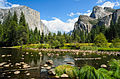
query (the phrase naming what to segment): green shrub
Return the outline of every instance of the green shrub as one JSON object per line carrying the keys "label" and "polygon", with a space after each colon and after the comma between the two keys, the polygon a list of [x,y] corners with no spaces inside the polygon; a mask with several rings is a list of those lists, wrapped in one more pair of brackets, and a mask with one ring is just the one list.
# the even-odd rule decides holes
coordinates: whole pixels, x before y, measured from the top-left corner
{"label": "green shrub", "polygon": [[82,46],[81,45],[80,50],[97,50],[99,49],[95,46]]}
{"label": "green shrub", "polygon": [[117,79],[120,79],[120,60],[112,59],[109,63],[110,68],[113,72],[113,76]]}
{"label": "green shrub", "polygon": [[118,38],[114,38],[116,39],[112,40],[113,47],[120,48],[120,39]]}
{"label": "green shrub", "polygon": [[120,48],[98,48],[98,51],[120,51]]}
{"label": "green shrub", "polygon": [[96,36],[94,40],[94,44],[99,47],[108,47],[108,41],[107,41],[105,36],[103,35],[105,34],[100,33],[100,34]]}
{"label": "green shrub", "polygon": [[112,78],[108,75],[104,73],[99,70],[96,70],[94,67],[90,66],[86,65],[88,66],[81,67],[83,68],[80,70],[80,79],[110,79]]}
{"label": "green shrub", "polygon": [[60,77],[62,74],[66,74],[70,77],[72,78],[77,77],[78,77],[79,73],[79,69],[69,65],[61,65],[55,68],[56,75]]}
{"label": "green shrub", "polygon": [[107,70],[103,68],[95,69],[94,67],[90,66],[87,65],[83,67],[79,70],[78,68],[72,66],[66,65],[61,65],[55,68],[56,75],[60,77],[62,74],[66,74],[71,78],[79,79],[77,78],[82,79],[120,79],[120,60],[113,59],[107,64],[110,66],[110,70]]}

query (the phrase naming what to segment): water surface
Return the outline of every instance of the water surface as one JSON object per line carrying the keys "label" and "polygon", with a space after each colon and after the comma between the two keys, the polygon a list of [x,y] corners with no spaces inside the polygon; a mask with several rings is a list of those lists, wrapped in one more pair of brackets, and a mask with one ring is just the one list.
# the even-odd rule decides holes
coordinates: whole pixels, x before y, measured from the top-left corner
{"label": "water surface", "polygon": [[[52,68],[53,68],[59,65],[66,64],[68,63],[66,62],[72,62],[75,64],[71,66],[74,66],[81,67],[85,65],[90,65],[96,67],[94,68],[99,68],[102,64],[106,64],[107,66],[107,64],[110,60],[114,58],[116,59],[120,59],[120,57],[115,55],[99,54],[95,54],[83,53],[85,52],[81,53],[77,53],[65,52],[45,52],[25,51],[17,49],[0,49],[0,63],[5,63],[4,65],[0,66],[0,78],[7,79],[45,79],[50,77],[47,75],[47,71],[45,67],[42,69],[41,70],[41,66],[42,68],[46,61],[47,60],[53,60],[54,64],[53,66],[52,64]],[[23,68],[23,64],[19,64],[19,63],[23,63],[28,65],[29,66],[31,67],[27,69]],[[101,58],[99,59],[85,59],[85,60],[81,58]],[[19,74],[15,74],[16,71],[20,71],[20,73]]]}

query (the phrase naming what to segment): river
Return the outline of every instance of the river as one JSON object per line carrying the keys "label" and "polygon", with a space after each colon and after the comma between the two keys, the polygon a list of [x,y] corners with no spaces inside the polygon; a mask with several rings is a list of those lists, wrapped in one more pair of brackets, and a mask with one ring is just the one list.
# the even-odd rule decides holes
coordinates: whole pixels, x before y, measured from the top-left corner
{"label": "river", "polygon": [[2,48],[0,50],[0,79],[45,79],[50,78],[52,77],[47,74],[48,71],[44,65],[47,60],[51,60],[55,63],[50,67],[54,68],[59,65],[66,64],[69,62],[75,63],[73,64],[69,64],[73,66],[81,67],[85,65],[90,65],[96,67],[94,68],[99,68],[103,64],[107,65],[107,64],[110,60],[114,58],[116,59],[120,59],[120,57],[116,55],[101,54],[93,53],[81,53],[61,52],[45,52],[31,51],[27,51],[18,49],[14,49]]}

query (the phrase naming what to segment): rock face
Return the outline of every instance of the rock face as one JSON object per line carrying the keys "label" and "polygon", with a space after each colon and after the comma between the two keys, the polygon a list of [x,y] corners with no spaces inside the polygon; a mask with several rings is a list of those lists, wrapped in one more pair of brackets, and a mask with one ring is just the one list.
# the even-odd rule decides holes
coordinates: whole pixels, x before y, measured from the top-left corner
{"label": "rock face", "polygon": [[29,29],[30,29],[34,30],[36,26],[38,29],[38,31],[39,29],[41,33],[44,32],[45,34],[49,33],[49,32],[48,28],[44,25],[40,19],[40,13],[28,7],[24,6],[18,6],[20,7],[15,7],[8,9],[0,9],[0,21],[3,22],[6,17],[7,16],[9,11],[10,11],[13,16],[14,12],[16,12],[18,19],[19,21],[20,17],[22,11],[23,12],[25,16],[26,22],[28,23]]}
{"label": "rock face", "polygon": [[80,15],[78,20],[75,24],[74,30],[78,30],[76,29],[87,31],[85,32],[90,32],[91,29],[93,25],[89,22],[91,21],[95,21],[95,19],[85,15]]}
{"label": "rock face", "polygon": [[105,25],[107,28],[110,26],[111,21],[113,21],[115,24],[120,16],[120,9],[114,9],[107,7],[103,8],[98,6],[95,6],[93,9],[93,10],[90,16],[80,15],[78,20],[75,24],[74,26],[74,30],[83,30],[87,32],[88,34],[90,32],[92,28],[98,25],[99,26]]}
{"label": "rock face", "polygon": [[98,6],[95,6],[93,9],[92,13],[91,13],[90,17],[97,19],[99,19],[109,15],[113,13],[114,11],[114,9],[107,7],[103,8]]}

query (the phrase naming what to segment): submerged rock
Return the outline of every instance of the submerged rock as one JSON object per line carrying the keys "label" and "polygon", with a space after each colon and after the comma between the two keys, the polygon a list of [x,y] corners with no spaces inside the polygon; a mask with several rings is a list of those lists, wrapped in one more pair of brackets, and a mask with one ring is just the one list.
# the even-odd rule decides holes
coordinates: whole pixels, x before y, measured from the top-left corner
{"label": "submerged rock", "polygon": [[75,65],[74,64],[74,62],[67,62],[67,64]]}

